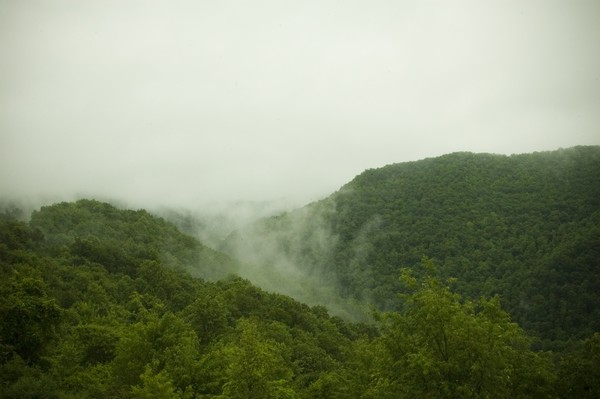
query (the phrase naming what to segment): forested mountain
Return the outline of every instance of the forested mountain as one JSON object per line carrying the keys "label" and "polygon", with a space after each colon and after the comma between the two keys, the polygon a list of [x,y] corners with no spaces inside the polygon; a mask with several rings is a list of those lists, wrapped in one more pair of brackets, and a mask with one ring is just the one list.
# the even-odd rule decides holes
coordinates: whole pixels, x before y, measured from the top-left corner
{"label": "forested mountain", "polygon": [[[328,198],[231,234],[221,247],[230,255],[211,249],[145,210],[126,210],[93,200],[54,204],[34,211],[27,222],[14,217],[18,212],[0,212],[0,398],[450,398],[600,398],[600,352],[598,280],[600,252],[600,147],[580,147],[548,153],[509,156],[460,153],[366,171]],[[271,277],[261,282],[285,292],[293,287],[308,294],[336,291],[348,300],[375,305],[367,324],[330,316],[325,306],[309,306],[284,295],[263,289],[231,273],[249,276],[258,272]]]}
{"label": "forested mountain", "polygon": [[233,261],[179,232],[173,225],[142,211],[119,210],[108,204],[82,199],[75,203],[60,203],[34,212],[28,224],[3,215],[0,222],[0,398],[119,398],[304,397],[310,397],[321,389],[316,382],[338,368],[348,358],[350,343],[358,339],[372,339],[378,331],[372,326],[347,324],[340,319],[329,317],[324,307],[311,308],[281,295],[268,293],[233,275],[212,283],[192,276],[188,273],[213,275],[215,270],[231,268]]}
{"label": "forested mountain", "polygon": [[309,274],[317,273],[325,280],[338,285],[343,296],[374,304],[379,309],[401,309],[402,303],[395,294],[402,288],[398,276],[402,268],[414,268],[425,257],[439,264],[440,276],[457,278],[452,287],[467,298],[498,295],[503,305],[520,325],[541,338],[544,348],[559,347],[571,339],[584,337],[600,329],[600,147],[577,147],[559,151],[507,156],[486,154],[456,153],[420,161],[396,164],[365,171],[328,198],[299,210],[268,219],[230,236],[221,249],[238,258],[255,257],[254,261],[270,264],[282,259]]}
{"label": "forested mountain", "polygon": [[3,213],[0,220],[0,398],[410,398],[417,397],[506,398],[598,397],[600,335],[595,334],[568,353],[552,354],[531,351],[529,338],[501,307],[497,298],[468,301],[451,291],[446,281],[436,277],[436,265],[425,260],[421,278],[408,269],[400,273],[403,312],[377,313],[372,324],[353,324],[328,315],[324,306],[309,307],[283,295],[266,292],[233,275],[214,282],[192,277],[188,271],[200,274],[230,267],[233,261],[175,230],[174,226],[143,211],[120,210],[98,201],[84,200],[44,207],[33,214],[28,224]]}
{"label": "forested mountain", "polygon": [[75,203],[61,203],[46,207],[32,213],[30,225],[45,235],[46,239],[44,246],[51,250],[61,249],[67,246],[73,254],[101,264],[112,272],[131,272],[135,265],[140,259],[158,261],[173,269],[184,269],[194,276],[213,279],[223,277],[236,271],[239,266],[236,261],[223,254],[207,247],[193,238],[180,232],[174,225],[152,215],[144,210],[120,210],[109,204],[91,200],[81,200]]}

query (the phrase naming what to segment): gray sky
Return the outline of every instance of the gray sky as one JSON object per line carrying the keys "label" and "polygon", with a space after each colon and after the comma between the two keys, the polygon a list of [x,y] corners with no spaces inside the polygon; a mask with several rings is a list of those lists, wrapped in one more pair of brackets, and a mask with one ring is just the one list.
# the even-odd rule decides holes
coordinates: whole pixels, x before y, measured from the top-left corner
{"label": "gray sky", "polygon": [[289,199],[300,204],[325,196],[367,168],[460,151],[518,153],[600,143],[600,1],[567,0],[337,1],[268,1],[0,0],[0,193],[5,195],[67,199],[74,195],[111,197],[143,204],[194,205],[214,201]]}

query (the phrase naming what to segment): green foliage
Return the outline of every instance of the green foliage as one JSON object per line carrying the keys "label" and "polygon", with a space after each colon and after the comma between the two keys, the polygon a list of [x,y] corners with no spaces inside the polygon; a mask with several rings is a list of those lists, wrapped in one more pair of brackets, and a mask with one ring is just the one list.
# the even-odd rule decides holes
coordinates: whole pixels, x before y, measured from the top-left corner
{"label": "green foliage", "polygon": [[[543,392],[543,387],[551,387],[553,383],[549,364],[542,355],[533,353],[529,348],[529,342],[524,333],[501,308],[498,297],[486,300],[462,302],[459,295],[454,293],[438,279],[427,276],[411,294],[405,296],[403,313],[392,313],[384,315],[382,342],[387,351],[387,367],[382,371],[382,375],[399,397],[426,397],[437,398],[456,397],[465,398],[548,397],[549,392]],[[533,396],[528,393],[542,389]]]}
{"label": "green foliage", "polygon": [[0,332],[1,342],[9,347],[29,364],[36,363],[40,361],[48,343],[54,338],[54,331],[61,318],[61,310],[53,299],[47,296],[45,284],[41,279],[25,276],[14,275],[0,291]]}
{"label": "green foliage", "polygon": [[143,399],[180,399],[182,396],[176,393],[174,386],[167,374],[163,371],[155,374],[151,366],[147,366],[144,372],[140,377],[141,381],[141,386],[134,386],[132,389],[132,398]]}
{"label": "green foliage", "polygon": [[213,341],[220,336],[228,331],[229,323],[231,316],[223,295],[223,292],[215,287],[210,286],[205,289],[199,291],[195,298],[192,299],[187,307],[182,312],[182,317],[189,323],[196,333],[202,345]]}
{"label": "green foliage", "polygon": [[228,361],[227,377],[228,381],[223,388],[223,398],[230,398],[291,398],[296,398],[294,390],[289,386],[293,375],[284,356],[285,346],[263,336],[260,331],[260,323],[255,319],[240,319],[236,329],[239,336],[224,350]]}
{"label": "green foliage", "polygon": [[[556,392],[565,397],[592,397],[597,394],[598,336],[593,334],[580,348],[564,354],[554,370],[545,353],[531,351],[529,339],[501,307],[499,298],[464,300],[452,287],[461,287],[461,280],[445,280],[446,265],[424,259],[424,271],[391,269],[402,303],[396,311],[382,313],[373,325],[353,324],[329,315],[323,306],[310,307],[283,295],[267,292],[234,275],[212,283],[192,276],[227,269],[235,264],[147,212],[122,210],[91,200],[47,206],[34,214],[30,224],[0,217],[0,398],[161,398],[325,398],[482,397],[553,398]],[[587,247],[575,238],[564,245],[574,255]],[[590,254],[580,257],[580,272],[585,276]],[[558,247],[556,265],[562,264]]]}
{"label": "green foliage", "polygon": [[7,362],[0,364],[0,398],[12,399],[13,398],[60,398],[60,393],[52,376],[43,372],[40,368],[28,366],[17,354]]}
{"label": "green foliage", "polygon": [[156,397],[207,398],[244,396],[287,398],[302,397],[311,382],[339,366],[351,336],[364,327],[353,327],[338,319],[331,319],[323,308],[312,308],[281,295],[268,293],[237,277],[211,282],[191,277],[187,270],[199,275],[230,267],[226,257],[212,252],[193,239],[176,231],[173,226],[142,211],[123,211],[106,204],[88,200],[45,207],[34,214],[29,224],[6,218],[0,219],[0,317],[0,397],[91,397]]}
{"label": "green foliage", "polygon": [[179,232],[174,225],[143,210],[120,210],[109,204],[91,200],[80,200],[74,203],[61,203],[45,207],[32,213],[30,226],[46,235],[45,250],[54,254],[67,248],[79,264],[95,263],[100,264],[111,272],[117,273],[134,274],[137,265],[145,261],[159,261],[173,268],[185,269],[195,276],[205,276],[224,275],[236,269],[236,263],[224,255],[212,250],[190,237]]}
{"label": "green foliage", "polygon": [[[541,338],[541,348],[564,349],[570,339],[581,339],[600,330],[600,294],[595,285],[600,279],[600,147],[576,147],[560,151],[507,156],[486,154],[456,153],[424,160],[391,165],[365,171],[328,198],[301,209],[263,221],[244,237],[247,248],[264,246],[263,239],[306,273],[320,273],[339,283],[341,292],[345,297],[368,301],[381,310],[402,309],[402,301],[394,294],[403,288],[397,277],[402,268],[413,269],[422,276],[417,266],[424,255],[440,265],[440,277],[458,279],[452,284],[457,292],[469,299],[499,295],[503,306],[522,327]],[[235,247],[235,242],[228,242],[223,248]]]}
{"label": "green foliage", "polygon": [[559,374],[559,388],[562,398],[598,398],[600,395],[600,334],[596,333],[587,339],[575,350],[571,353],[564,356],[560,361]]}

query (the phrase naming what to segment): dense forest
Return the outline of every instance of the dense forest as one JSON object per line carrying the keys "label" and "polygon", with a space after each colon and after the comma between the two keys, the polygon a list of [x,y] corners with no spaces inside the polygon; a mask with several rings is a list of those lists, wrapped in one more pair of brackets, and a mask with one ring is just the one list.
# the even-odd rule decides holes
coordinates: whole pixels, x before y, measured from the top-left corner
{"label": "dense forest", "polygon": [[[44,206],[23,220],[15,210],[7,209],[0,216],[0,398],[484,398],[600,398],[599,260],[600,256],[600,147],[580,147],[551,153],[505,156],[461,153],[366,171],[328,198],[298,210],[261,221],[228,237],[218,251],[181,232],[175,225],[144,210],[121,209],[90,199]],[[305,304],[283,294],[260,288],[240,276],[264,261],[265,271],[279,270],[278,278],[286,277],[278,262],[293,264],[298,284],[308,281],[334,285],[342,298],[372,305],[371,314],[359,323],[330,314],[326,306]],[[318,278],[299,281],[310,274]]]}
{"label": "dense forest", "polygon": [[231,235],[219,249],[239,259],[257,258],[266,265],[283,258],[309,274],[320,273],[323,279],[337,286],[344,297],[372,304],[380,310],[401,310],[402,302],[396,294],[402,288],[398,276],[402,268],[415,268],[425,256],[438,264],[441,277],[454,279],[452,289],[469,299],[499,295],[502,305],[520,325],[539,339],[536,345],[548,349],[561,349],[573,339],[581,339],[600,329],[600,147],[577,147],[557,151],[507,156],[486,154],[458,153],[365,171],[328,198],[298,210],[267,219]]}

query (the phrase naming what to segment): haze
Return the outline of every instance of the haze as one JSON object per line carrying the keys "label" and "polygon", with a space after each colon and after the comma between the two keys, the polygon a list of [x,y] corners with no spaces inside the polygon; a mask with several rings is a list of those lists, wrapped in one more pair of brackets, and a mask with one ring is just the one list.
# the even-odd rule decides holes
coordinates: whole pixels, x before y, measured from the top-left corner
{"label": "haze", "polygon": [[600,143],[600,1],[327,1],[0,1],[0,194],[14,198],[108,197],[143,205],[197,206],[217,202],[282,200],[299,205],[329,195],[364,169],[459,151],[521,153]]}

